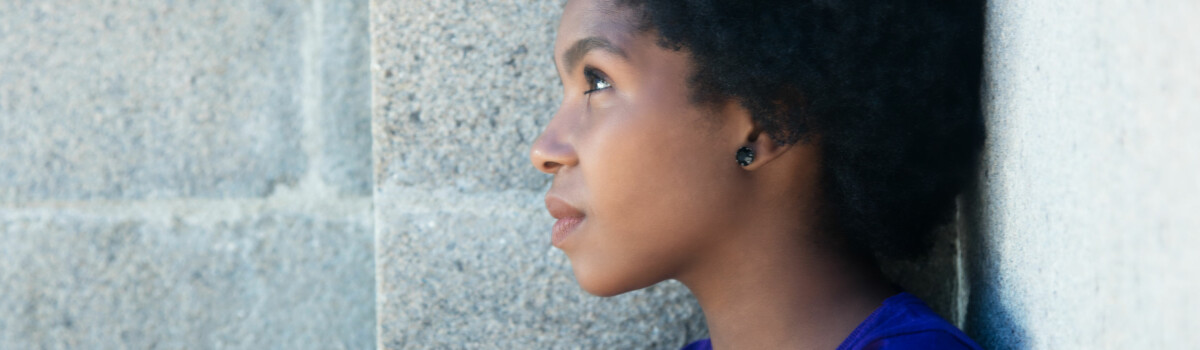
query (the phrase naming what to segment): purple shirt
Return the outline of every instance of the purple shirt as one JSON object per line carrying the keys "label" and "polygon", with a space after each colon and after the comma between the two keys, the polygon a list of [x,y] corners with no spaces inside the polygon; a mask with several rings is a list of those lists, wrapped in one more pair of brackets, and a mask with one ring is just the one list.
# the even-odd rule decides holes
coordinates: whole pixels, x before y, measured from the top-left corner
{"label": "purple shirt", "polygon": [[[981,347],[968,337],[960,330],[936,314],[918,298],[906,292],[902,292],[887,299],[843,341],[838,350],[878,349],[897,350],[924,349],[962,349],[981,350]],[[708,338],[686,345],[682,350],[712,350],[712,345]]]}

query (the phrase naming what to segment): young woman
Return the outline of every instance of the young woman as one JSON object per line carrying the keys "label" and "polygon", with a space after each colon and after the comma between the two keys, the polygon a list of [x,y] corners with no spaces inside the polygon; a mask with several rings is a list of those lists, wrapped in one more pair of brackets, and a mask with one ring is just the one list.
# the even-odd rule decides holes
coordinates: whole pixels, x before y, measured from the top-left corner
{"label": "young woman", "polygon": [[530,152],[535,168],[555,176],[545,204],[553,217],[552,244],[567,253],[580,286],[594,295],[612,296],[676,278],[693,292],[705,312],[711,337],[688,346],[693,349],[897,349],[924,348],[973,349],[979,346],[910,295],[900,291],[880,274],[875,258],[919,257],[928,248],[931,230],[951,218],[955,198],[969,178],[984,136],[978,101],[981,56],[981,5],[971,1],[791,1],[569,0],[556,35],[554,59],[565,90],[562,104]]}

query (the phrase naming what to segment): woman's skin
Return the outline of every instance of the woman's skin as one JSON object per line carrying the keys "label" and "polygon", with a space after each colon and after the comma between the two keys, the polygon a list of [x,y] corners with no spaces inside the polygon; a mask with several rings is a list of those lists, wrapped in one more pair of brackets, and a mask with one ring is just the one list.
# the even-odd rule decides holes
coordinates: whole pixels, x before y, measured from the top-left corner
{"label": "woman's skin", "polygon": [[[650,286],[666,279],[678,279],[695,294],[705,313],[715,349],[833,349],[887,297],[896,293],[872,265],[843,253],[817,230],[819,154],[815,142],[777,145],[753,122],[748,112],[736,101],[695,104],[687,82],[693,65],[686,51],[673,51],[658,46],[655,31],[639,31],[633,11],[610,0],[572,0],[566,5],[556,39],[554,58],[565,90],[562,104],[530,152],[536,168],[555,177],[546,198],[547,207],[558,220],[551,241],[568,255],[581,288],[598,296],[610,296]],[[757,153],[753,163],[743,168],[735,162],[736,151],[745,145]]]}

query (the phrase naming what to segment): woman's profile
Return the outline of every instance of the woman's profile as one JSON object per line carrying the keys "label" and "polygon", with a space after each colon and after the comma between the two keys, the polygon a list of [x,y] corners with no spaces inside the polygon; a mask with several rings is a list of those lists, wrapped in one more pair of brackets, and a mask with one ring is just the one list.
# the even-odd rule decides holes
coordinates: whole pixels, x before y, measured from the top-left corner
{"label": "woman's profile", "polygon": [[557,219],[549,238],[566,254],[581,288],[598,296],[613,296],[675,278],[690,289],[704,309],[711,337],[687,346],[692,349],[850,349],[979,348],[967,336],[880,274],[878,258],[910,258],[926,253],[933,229],[953,216],[955,198],[970,179],[984,135],[978,103],[981,17],[979,4],[969,1],[728,1],[569,0],[563,12],[553,54],[565,93],[559,109],[531,148],[531,160],[536,168],[554,177],[545,199],[548,211]]}

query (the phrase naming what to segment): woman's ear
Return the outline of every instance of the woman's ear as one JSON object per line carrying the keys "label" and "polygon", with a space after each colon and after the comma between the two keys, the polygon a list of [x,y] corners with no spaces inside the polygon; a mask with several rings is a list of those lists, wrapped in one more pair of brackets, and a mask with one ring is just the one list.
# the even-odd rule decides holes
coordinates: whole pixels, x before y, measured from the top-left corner
{"label": "woman's ear", "polygon": [[[752,159],[747,162],[744,161],[740,163],[745,170],[752,171],[761,168],[772,161],[778,158],[792,148],[792,144],[783,144],[775,142],[762,128],[755,126],[747,136],[744,147],[750,150]],[[746,153],[742,150],[741,154],[737,155],[738,160],[745,160],[742,156]]]}
{"label": "woman's ear", "polygon": [[775,142],[752,117],[748,110],[738,102],[732,100],[725,107],[725,113],[731,120],[737,141],[737,145],[734,149],[730,149],[730,157],[735,159],[745,170],[753,171],[762,167],[779,157],[791,149],[792,144],[783,144]]}

